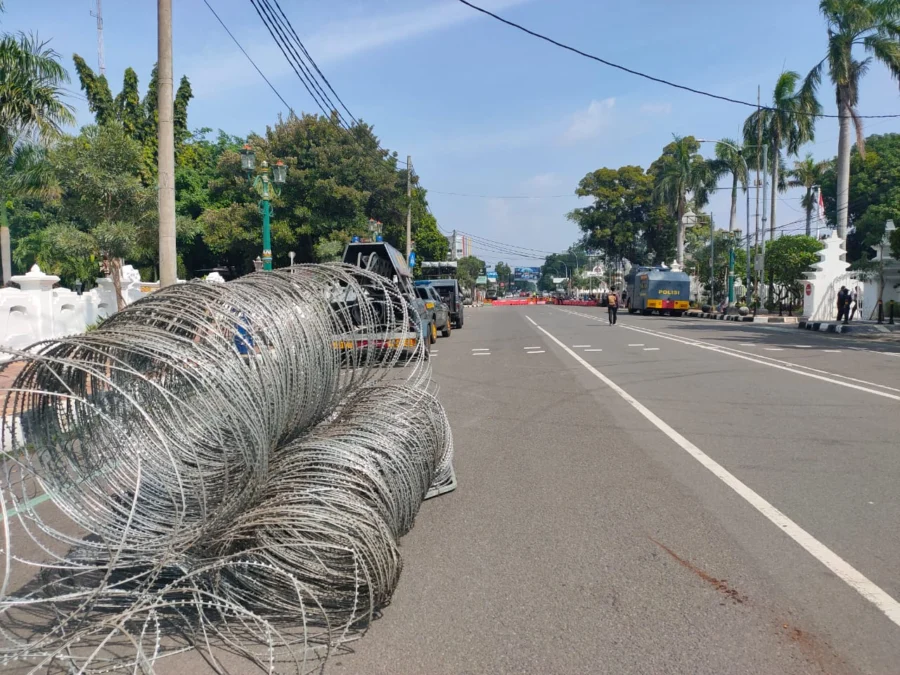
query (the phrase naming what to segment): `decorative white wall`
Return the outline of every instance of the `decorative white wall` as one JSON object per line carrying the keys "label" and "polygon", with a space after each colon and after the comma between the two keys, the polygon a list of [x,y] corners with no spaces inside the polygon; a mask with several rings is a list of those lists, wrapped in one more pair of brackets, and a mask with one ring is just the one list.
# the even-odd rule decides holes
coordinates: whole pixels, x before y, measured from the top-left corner
{"label": "decorative white wall", "polygon": [[[68,289],[53,287],[60,281],[58,276],[45,274],[35,264],[28,273],[11,277],[11,281],[18,284],[19,288],[0,288],[0,361],[9,360],[12,355],[2,352],[3,348],[21,350],[38,341],[55,338],[82,332],[90,325],[116,312],[117,304],[111,278],[99,279],[97,288],[80,295]],[[129,304],[157,289],[158,283],[141,282],[139,272],[129,265],[122,268],[122,285],[124,301]]]}

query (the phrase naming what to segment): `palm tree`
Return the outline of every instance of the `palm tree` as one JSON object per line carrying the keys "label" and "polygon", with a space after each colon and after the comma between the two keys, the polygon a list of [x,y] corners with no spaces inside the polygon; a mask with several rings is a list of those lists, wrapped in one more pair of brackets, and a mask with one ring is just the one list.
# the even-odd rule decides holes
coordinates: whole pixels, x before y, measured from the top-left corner
{"label": "palm tree", "polygon": [[[823,68],[827,61],[830,78],[835,88],[840,126],[837,165],[836,217],[838,236],[845,239],[847,231],[850,180],[851,124],[855,127],[858,151],[863,155],[865,151],[863,125],[857,110],[860,78],[867,72],[873,58],[886,65],[894,77],[900,80],[900,0],[820,0],[820,10],[828,25],[828,53],[810,72],[805,86],[813,90],[820,84]],[[853,57],[854,46],[861,46],[869,56],[860,61]]]}
{"label": "palm tree", "polygon": [[676,259],[679,265],[684,265],[685,224],[682,219],[688,207],[689,195],[696,208],[702,208],[708,201],[708,191],[715,179],[712,163],[705,160],[698,154],[699,144],[694,137],[680,137],[676,135],[673,142],[666,146],[661,157],[652,164],[648,172],[654,176],[654,199],[667,207],[671,215],[677,219],[677,246]]}
{"label": "palm tree", "polygon": [[[64,125],[74,123],[75,118],[71,106],[63,102],[61,85],[68,82],[68,75],[60,63],[58,54],[35,36],[3,34],[0,38],[0,159],[1,171],[6,171],[14,165],[17,145],[31,141],[49,141],[59,136]],[[5,201],[9,194],[0,192],[0,257],[2,261],[3,282],[8,283],[11,273],[9,234],[5,206]]]}
{"label": "palm tree", "polygon": [[775,239],[777,192],[782,184],[781,158],[783,149],[789,155],[796,155],[802,145],[814,139],[814,129],[815,117],[821,113],[821,107],[814,95],[814,88],[807,82],[797,91],[797,85],[801,78],[798,72],[786,71],[779,76],[774,89],[772,106],[753,113],[746,120],[744,126],[744,136],[747,144],[753,144],[758,138],[758,130],[762,128],[763,143],[767,146],[771,165],[772,186],[770,212],[770,240]]}
{"label": "palm tree", "polygon": [[713,162],[711,168],[717,179],[728,174],[732,177],[731,200],[731,206],[729,222],[729,231],[734,231],[736,227],[738,188],[739,183],[743,184],[744,189],[746,193],[748,180],[746,158],[747,151],[735,139],[725,138],[716,143],[715,150],[716,158]]}
{"label": "palm tree", "polygon": [[811,236],[811,229],[812,213],[817,203],[815,196],[814,188],[820,186],[825,172],[830,166],[830,162],[826,161],[816,162],[809,152],[802,161],[795,161],[793,170],[789,172],[788,187],[802,187],[807,190],[801,201],[806,213],[806,235]]}

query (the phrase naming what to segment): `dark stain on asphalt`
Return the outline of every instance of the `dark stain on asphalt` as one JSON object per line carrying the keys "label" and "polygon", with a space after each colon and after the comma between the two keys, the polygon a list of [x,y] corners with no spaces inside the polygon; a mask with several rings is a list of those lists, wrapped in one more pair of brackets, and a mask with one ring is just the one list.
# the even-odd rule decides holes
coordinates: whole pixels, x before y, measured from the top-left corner
{"label": "dark stain on asphalt", "polygon": [[782,627],[789,640],[798,646],[809,662],[814,664],[820,668],[822,673],[829,675],[849,675],[856,672],[850,669],[844,660],[840,658],[831,646],[816,636],[808,632],[784,622]]}
{"label": "dark stain on asphalt", "polygon": [[682,558],[671,549],[650,536],[650,540],[662,549],[681,565],[692,572],[702,580],[710,585],[735,604],[742,604],[747,601],[747,597],[737,590],[732,588],[727,584],[727,580],[715,578],[697,567],[689,561]]}

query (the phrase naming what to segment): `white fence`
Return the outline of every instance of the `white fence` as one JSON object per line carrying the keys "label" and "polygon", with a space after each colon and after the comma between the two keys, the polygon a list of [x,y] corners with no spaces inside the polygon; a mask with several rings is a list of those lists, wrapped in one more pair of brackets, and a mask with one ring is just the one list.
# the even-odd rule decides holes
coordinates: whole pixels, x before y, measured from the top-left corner
{"label": "white fence", "polygon": [[[90,325],[118,310],[112,278],[98,279],[98,287],[80,295],[68,289],[53,287],[60,281],[58,276],[44,274],[35,264],[27,274],[12,277],[11,281],[18,284],[19,288],[0,288],[0,347],[21,350],[38,341],[82,332]],[[150,283],[140,281],[139,273],[130,266],[125,266],[122,271],[122,289],[125,302],[131,303],[158,288],[158,282]],[[12,356],[0,352],[0,361],[8,360]]]}

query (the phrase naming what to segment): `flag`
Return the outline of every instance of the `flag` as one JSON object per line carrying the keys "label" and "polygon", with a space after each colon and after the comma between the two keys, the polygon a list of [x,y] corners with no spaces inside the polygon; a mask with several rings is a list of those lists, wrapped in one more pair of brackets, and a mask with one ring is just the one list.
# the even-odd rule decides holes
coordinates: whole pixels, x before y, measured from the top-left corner
{"label": "flag", "polygon": [[823,220],[825,219],[825,215],[824,202],[821,188],[818,188],[817,193],[818,191],[817,207],[818,211],[817,216],[818,219]]}

